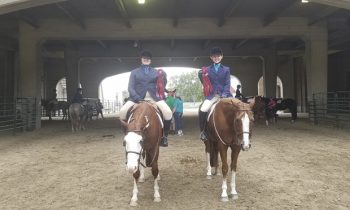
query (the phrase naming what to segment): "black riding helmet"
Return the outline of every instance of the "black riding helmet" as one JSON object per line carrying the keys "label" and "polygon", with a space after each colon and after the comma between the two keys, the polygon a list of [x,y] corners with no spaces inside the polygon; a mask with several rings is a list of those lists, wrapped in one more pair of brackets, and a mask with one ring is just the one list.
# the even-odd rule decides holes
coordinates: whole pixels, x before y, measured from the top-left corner
{"label": "black riding helmet", "polygon": [[211,48],[210,52],[210,56],[217,55],[223,55],[223,53],[220,47],[215,47]]}
{"label": "black riding helmet", "polygon": [[152,59],[152,53],[149,51],[145,50],[141,52],[140,55],[141,58],[147,58]]}

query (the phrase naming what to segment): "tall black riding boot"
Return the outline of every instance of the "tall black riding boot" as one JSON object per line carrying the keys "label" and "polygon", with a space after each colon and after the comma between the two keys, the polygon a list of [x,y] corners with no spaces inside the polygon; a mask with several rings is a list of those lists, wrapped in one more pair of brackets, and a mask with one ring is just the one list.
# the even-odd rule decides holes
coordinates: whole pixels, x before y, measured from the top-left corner
{"label": "tall black riding boot", "polygon": [[201,133],[200,134],[200,138],[202,141],[206,141],[207,139],[207,133],[206,135],[205,130],[207,119],[207,112],[205,112],[199,111],[199,124]]}
{"label": "tall black riding boot", "polygon": [[160,146],[165,147],[167,147],[168,146],[168,142],[167,137],[169,133],[171,122],[171,120],[164,120],[164,134],[161,140]]}

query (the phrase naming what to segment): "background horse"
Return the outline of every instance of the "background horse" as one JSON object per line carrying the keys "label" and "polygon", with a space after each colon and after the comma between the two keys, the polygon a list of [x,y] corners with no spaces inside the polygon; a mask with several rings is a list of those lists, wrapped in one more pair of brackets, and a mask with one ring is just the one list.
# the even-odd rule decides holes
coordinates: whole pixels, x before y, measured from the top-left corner
{"label": "background horse", "polygon": [[274,98],[272,99],[267,99],[269,104],[267,107],[268,111],[273,113],[273,116],[269,116],[269,118],[272,117],[276,120],[277,115],[277,111],[282,110],[280,111],[288,109],[290,111],[292,118],[291,122],[294,123],[297,118],[297,104],[295,100],[290,98],[282,99],[284,98]]}
{"label": "background horse", "polygon": [[[222,162],[222,173],[223,177],[222,188],[221,201],[227,201],[230,196],[237,200],[238,196],[236,189],[236,173],[238,156],[241,150],[247,151],[250,147],[250,141],[253,117],[253,114],[251,110],[254,105],[254,100],[249,104],[241,102],[240,100],[231,98],[221,99],[213,108],[212,114],[210,115],[206,130],[208,136],[208,140],[204,142],[205,144],[208,159],[207,176],[211,176],[211,167],[217,168],[218,164],[218,154],[219,152]],[[227,155],[228,148],[231,148],[231,170],[232,174],[231,179],[231,191],[229,196],[227,195],[227,176],[228,172]]]}
{"label": "background horse", "polygon": [[62,120],[67,120],[68,118],[68,113],[67,113],[69,106],[68,102],[64,101],[58,101],[54,102],[53,100],[46,100],[42,99],[41,102],[41,103],[44,108],[46,112],[46,114],[49,118],[49,120],[52,120],[52,112],[54,112],[62,110],[62,114],[63,114]]}
{"label": "background horse", "polygon": [[84,106],[78,103],[74,103],[69,106],[69,112],[72,128],[72,132],[80,130],[85,129],[85,123],[87,120],[87,111],[85,107],[84,109]]}
{"label": "background horse", "polygon": [[143,182],[144,178],[144,171],[143,167],[152,167],[152,174],[154,178],[154,202],[161,202],[159,191],[158,181],[159,179],[158,160],[159,152],[159,147],[163,131],[161,119],[157,113],[156,108],[148,102],[142,102],[139,104],[135,104],[131,111],[128,118],[128,122],[121,121],[122,125],[126,131],[126,135],[124,139],[125,143],[126,157],[126,163],[128,171],[133,174],[134,182],[133,194],[131,200],[130,205],[135,206],[137,205],[138,193],[137,181]]}

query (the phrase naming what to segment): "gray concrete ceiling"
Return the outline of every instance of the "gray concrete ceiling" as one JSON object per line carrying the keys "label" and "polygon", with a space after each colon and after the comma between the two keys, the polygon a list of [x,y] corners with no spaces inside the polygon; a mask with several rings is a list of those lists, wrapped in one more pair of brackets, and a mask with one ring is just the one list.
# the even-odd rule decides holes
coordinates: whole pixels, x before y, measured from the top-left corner
{"label": "gray concrete ceiling", "polygon": [[[346,10],[350,5],[349,1],[341,0],[310,0],[311,2],[307,4],[303,4],[298,0],[190,0],[146,0],[146,4],[140,6],[136,0],[39,0],[33,1],[27,0],[7,1],[0,2],[0,39],[16,39],[18,36],[18,20],[23,21],[35,28],[40,28],[42,20],[51,19],[66,19],[72,21],[80,27],[85,28],[85,20],[95,18],[110,18],[122,21],[129,28],[133,27],[132,20],[136,18],[166,18],[171,20],[174,27],[181,27],[181,19],[186,18],[210,18],[216,21],[218,29],[226,24],[226,18],[239,17],[250,17],[259,18],[265,27],[271,24],[280,17],[302,17],[308,19],[310,25],[318,24],[324,21],[328,22],[329,27],[329,45],[333,48],[345,48],[350,41],[349,37],[350,31],[350,10]],[[239,49],[243,46],[251,45],[255,43],[262,46],[266,43],[273,42],[277,40],[281,49],[288,49],[297,50],[303,48],[302,43],[297,37],[285,38],[275,37],[275,40],[267,39],[263,37],[260,39],[241,39],[223,40],[229,43],[232,49]],[[82,41],[75,40],[73,44],[78,47],[96,45],[105,49],[111,48],[118,45],[120,41],[116,40],[104,40]],[[51,40],[46,44],[48,51],[53,48],[61,48],[63,42],[60,40]],[[205,48],[217,40],[197,40],[196,42]],[[171,48],[180,41],[171,39],[166,41],[167,45]],[[133,44],[139,40],[126,40],[124,42]],[[139,42],[147,44],[147,39]]]}

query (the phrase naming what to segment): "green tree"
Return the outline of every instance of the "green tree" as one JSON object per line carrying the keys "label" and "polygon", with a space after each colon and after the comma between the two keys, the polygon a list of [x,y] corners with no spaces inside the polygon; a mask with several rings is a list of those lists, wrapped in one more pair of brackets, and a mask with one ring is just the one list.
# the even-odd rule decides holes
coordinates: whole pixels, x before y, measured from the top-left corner
{"label": "green tree", "polygon": [[193,72],[186,73],[179,75],[171,77],[168,82],[170,86],[175,87],[177,90],[177,95],[181,96],[182,100],[185,102],[198,102],[203,101],[204,98],[202,88],[202,84],[201,84],[197,74],[197,71],[191,71]]}

